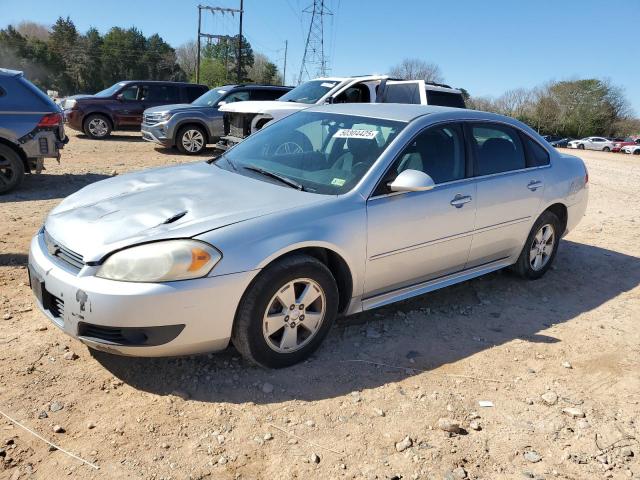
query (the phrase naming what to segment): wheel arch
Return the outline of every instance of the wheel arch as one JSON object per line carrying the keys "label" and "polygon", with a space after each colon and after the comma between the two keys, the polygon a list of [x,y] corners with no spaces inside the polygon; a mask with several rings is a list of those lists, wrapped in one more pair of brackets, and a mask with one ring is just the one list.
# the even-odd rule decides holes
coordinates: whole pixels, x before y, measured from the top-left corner
{"label": "wheel arch", "polygon": [[299,245],[270,257],[259,267],[262,269],[266,268],[274,263],[290,256],[298,254],[308,255],[315,258],[327,266],[336,281],[339,294],[339,299],[338,312],[343,313],[347,311],[353,295],[354,285],[354,280],[352,270],[344,257],[334,249],[326,245]]}
{"label": "wheel arch", "polygon": [[557,216],[561,223],[561,235],[564,235],[567,227],[568,219],[568,209],[563,203],[557,202],[548,206],[541,214],[547,211],[553,213]]}
{"label": "wheel arch", "polygon": [[186,127],[191,126],[197,126],[203,129],[204,133],[206,137],[205,139],[206,143],[210,143],[212,135],[207,126],[202,120],[190,118],[188,119],[184,119],[178,122],[174,128],[174,132],[175,132],[173,141],[177,144],[177,137],[181,130]]}
{"label": "wheel arch", "polygon": [[24,168],[24,172],[30,173],[31,171],[27,157],[23,150],[19,146],[12,142],[4,138],[0,137],[0,144],[4,145],[16,152],[22,161]]}

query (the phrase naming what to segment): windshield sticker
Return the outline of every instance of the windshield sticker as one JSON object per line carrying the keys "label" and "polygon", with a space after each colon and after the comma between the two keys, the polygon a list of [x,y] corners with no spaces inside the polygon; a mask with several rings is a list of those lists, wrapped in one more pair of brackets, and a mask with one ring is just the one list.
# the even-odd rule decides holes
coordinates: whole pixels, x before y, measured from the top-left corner
{"label": "windshield sticker", "polygon": [[368,139],[370,140],[375,139],[378,133],[379,132],[371,130],[353,129],[340,129],[332,136],[335,138],[351,138]]}
{"label": "windshield sticker", "polygon": [[324,82],[320,84],[322,85],[320,86],[330,88],[335,87],[336,83]]}
{"label": "windshield sticker", "polygon": [[346,180],[345,179],[337,178],[333,178],[333,181],[332,179],[331,184],[335,186],[342,187],[345,183]]}

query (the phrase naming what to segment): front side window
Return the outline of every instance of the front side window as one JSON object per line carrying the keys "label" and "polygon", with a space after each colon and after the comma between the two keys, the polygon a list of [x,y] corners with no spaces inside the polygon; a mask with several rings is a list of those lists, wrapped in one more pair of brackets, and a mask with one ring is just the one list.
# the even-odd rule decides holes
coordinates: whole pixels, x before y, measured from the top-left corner
{"label": "front side window", "polygon": [[279,100],[284,101],[311,104],[316,103],[330,91],[336,87],[339,83],[338,81],[318,80],[314,80],[303,83],[282,96]]}
{"label": "front side window", "polygon": [[97,92],[94,96],[102,98],[110,97],[116,93],[123,85],[122,83],[117,83],[108,88],[101,91]]}
{"label": "front side window", "polygon": [[138,90],[139,90],[138,86],[134,85],[126,88],[120,92],[120,94],[124,100],[129,101],[134,101],[138,99]]}
{"label": "front side window", "polygon": [[145,90],[143,100],[154,102],[178,102],[180,99],[180,94],[178,86],[166,85],[149,85]]}
{"label": "front side window", "polygon": [[526,168],[526,161],[523,147],[519,137],[516,131],[508,126],[495,124],[470,124],[471,138],[475,148],[476,169],[476,175],[486,175],[522,169]]}
{"label": "front side window", "polygon": [[352,189],[366,173],[407,123],[402,122],[353,116],[315,112],[301,112],[287,117],[252,135],[229,151],[215,162],[219,167],[244,175],[278,184],[273,174],[286,178],[305,191],[323,194],[337,195],[345,193]]}
{"label": "front side window", "polygon": [[466,166],[464,140],[461,126],[457,124],[448,124],[429,128],[422,132],[404,149],[380,183],[373,195],[379,195],[390,193],[389,184],[402,172],[409,169],[421,171],[429,175],[436,184],[440,184],[465,178],[466,174]]}

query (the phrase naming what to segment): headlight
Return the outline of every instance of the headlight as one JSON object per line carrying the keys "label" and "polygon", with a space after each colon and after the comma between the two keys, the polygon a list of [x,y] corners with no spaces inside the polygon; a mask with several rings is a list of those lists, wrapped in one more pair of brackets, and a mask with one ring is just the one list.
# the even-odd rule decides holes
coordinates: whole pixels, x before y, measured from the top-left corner
{"label": "headlight", "polygon": [[69,99],[64,101],[64,109],[72,109],[76,106],[77,102],[75,99]]}
{"label": "headlight", "polygon": [[167,112],[160,114],[159,117],[160,121],[165,121],[169,120],[172,116],[174,114]]}
{"label": "headlight", "polygon": [[110,255],[95,275],[106,279],[135,282],[164,282],[205,277],[222,257],[219,251],[207,244],[199,241],[189,240],[168,240],[131,247]]}

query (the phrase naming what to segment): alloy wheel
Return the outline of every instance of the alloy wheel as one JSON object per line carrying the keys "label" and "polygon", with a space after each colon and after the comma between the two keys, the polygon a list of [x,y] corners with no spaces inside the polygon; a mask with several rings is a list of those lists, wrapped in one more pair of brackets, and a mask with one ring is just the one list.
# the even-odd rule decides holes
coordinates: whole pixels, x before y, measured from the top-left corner
{"label": "alloy wheel", "polygon": [[549,260],[553,252],[555,241],[555,232],[554,227],[550,224],[545,224],[539,229],[534,238],[530,250],[529,259],[531,268],[535,271],[539,271],[545,267]]}
{"label": "alloy wheel", "polygon": [[184,132],[181,142],[185,150],[192,153],[197,153],[203,148],[204,144],[204,139],[203,135],[199,130],[193,129],[189,129]]}
{"label": "alloy wheel", "polygon": [[273,296],[269,302],[263,318],[263,336],[268,346],[273,350],[279,353],[290,353],[302,348],[310,342],[320,329],[326,313],[326,297],[324,292],[317,282],[308,278],[300,278],[289,282],[282,286]]}
{"label": "alloy wheel", "polygon": [[108,132],[108,126],[105,120],[101,118],[94,118],[89,121],[88,128],[92,136],[97,137],[104,137]]}

